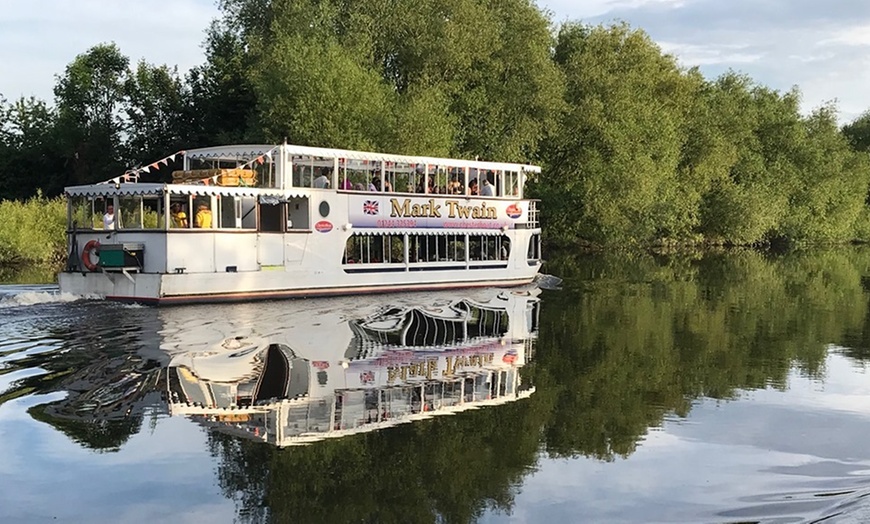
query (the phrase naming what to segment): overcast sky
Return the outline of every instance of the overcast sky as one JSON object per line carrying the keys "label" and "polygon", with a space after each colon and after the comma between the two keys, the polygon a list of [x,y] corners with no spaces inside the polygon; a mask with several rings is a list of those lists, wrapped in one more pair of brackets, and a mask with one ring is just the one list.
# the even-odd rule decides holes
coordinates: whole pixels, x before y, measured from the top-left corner
{"label": "overcast sky", "polygon": [[[842,122],[849,122],[870,107],[870,2],[863,0],[627,0],[537,0],[540,6],[551,11],[555,22],[574,20],[597,24],[621,20],[646,31],[667,52],[676,55],[684,66],[698,66],[711,79],[730,68],[747,74],[761,84],[783,91],[797,85],[802,92],[805,112],[836,99]],[[9,100],[32,95],[51,102],[55,77],[78,55],[97,43],[114,41],[132,62],[145,58],[150,63],[177,65],[182,72],[203,61],[202,43],[208,22],[218,14],[214,0],[4,0],[0,6],[0,94]]]}

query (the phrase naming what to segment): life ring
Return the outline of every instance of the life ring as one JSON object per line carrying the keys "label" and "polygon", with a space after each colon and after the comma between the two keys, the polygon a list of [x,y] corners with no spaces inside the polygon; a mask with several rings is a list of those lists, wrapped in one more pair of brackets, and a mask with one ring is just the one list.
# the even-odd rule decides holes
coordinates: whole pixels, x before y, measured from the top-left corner
{"label": "life ring", "polygon": [[98,240],[89,240],[85,245],[82,252],[82,263],[86,269],[92,272],[98,270],[98,265],[92,261],[91,256],[92,251],[95,251],[98,256],[100,244]]}

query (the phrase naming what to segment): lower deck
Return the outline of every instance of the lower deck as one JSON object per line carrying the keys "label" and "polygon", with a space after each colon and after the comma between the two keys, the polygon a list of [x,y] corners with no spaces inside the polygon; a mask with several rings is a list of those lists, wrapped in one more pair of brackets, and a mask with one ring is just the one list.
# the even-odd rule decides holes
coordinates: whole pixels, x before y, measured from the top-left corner
{"label": "lower deck", "polygon": [[59,277],[60,290],[77,295],[154,304],[231,301],[459,288],[467,287],[524,285],[532,281],[540,268],[540,230],[413,230],[373,229],[362,231],[334,229],[328,232],[278,233],[202,231],[146,231],[78,232],[71,241],[70,265]]}

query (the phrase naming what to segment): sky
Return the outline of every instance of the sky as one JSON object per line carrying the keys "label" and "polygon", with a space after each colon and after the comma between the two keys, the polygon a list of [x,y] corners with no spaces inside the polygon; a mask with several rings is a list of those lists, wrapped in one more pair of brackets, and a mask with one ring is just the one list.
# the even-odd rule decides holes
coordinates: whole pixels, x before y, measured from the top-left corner
{"label": "sky", "polygon": [[[842,123],[850,122],[870,107],[870,4],[867,0],[624,0],[537,0],[538,6],[550,12],[554,22],[578,21],[594,24],[623,21],[648,33],[666,52],[675,56],[684,67],[698,66],[707,78],[714,78],[730,69],[749,75],[756,83],[784,92],[797,85],[801,92],[804,113],[834,100]],[[143,59],[151,63],[177,65],[181,73],[204,61],[202,44],[209,21],[219,14],[215,0],[4,0],[0,6],[0,95],[11,101],[28,95],[52,102],[55,79],[77,55],[102,42],[115,42],[133,64]]]}

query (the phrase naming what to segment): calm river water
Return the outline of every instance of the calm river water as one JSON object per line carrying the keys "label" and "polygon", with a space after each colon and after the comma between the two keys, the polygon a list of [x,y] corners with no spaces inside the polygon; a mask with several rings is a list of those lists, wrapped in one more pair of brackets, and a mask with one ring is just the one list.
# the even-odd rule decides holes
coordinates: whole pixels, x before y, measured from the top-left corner
{"label": "calm river water", "polygon": [[773,256],[747,251],[673,257],[636,255],[587,256],[550,261],[546,272],[564,277],[562,290],[517,289],[148,309],[58,295],[54,285],[0,285],[0,520],[4,522],[585,522],[870,522],[870,248],[844,248]]}

